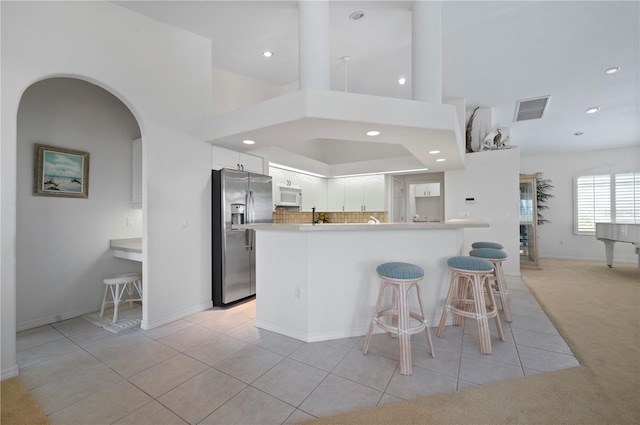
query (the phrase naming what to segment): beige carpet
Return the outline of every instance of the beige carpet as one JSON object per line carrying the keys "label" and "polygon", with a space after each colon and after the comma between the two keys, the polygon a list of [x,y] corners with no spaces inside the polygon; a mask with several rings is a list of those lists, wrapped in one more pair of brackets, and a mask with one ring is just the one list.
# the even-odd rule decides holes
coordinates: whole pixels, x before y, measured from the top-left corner
{"label": "beige carpet", "polygon": [[308,424],[537,424],[640,424],[640,274],[635,264],[616,264],[609,270],[604,261],[598,262],[542,259],[542,270],[522,270],[523,279],[569,345],[582,365],[577,367],[418,399],[312,421]]}
{"label": "beige carpet", "polygon": [[5,425],[39,425],[50,424],[47,418],[43,413],[27,391],[17,378],[13,378],[2,381],[0,394],[1,406],[1,415],[0,424]]}

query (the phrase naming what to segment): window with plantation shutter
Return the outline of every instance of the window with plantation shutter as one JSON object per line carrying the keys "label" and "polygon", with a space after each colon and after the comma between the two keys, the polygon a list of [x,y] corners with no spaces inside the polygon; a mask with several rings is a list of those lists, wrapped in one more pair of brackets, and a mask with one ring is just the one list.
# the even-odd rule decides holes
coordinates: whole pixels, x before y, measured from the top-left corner
{"label": "window with plantation shutter", "polygon": [[575,179],[575,212],[574,225],[576,234],[590,235],[595,234],[595,223],[600,222],[629,223],[640,223],[640,173],[609,173],[605,174],[593,174],[580,176]]}
{"label": "window with plantation shutter", "polygon": [[624,174],[615,174],[615,222],[620,223],[631,223],[640,222],[640,173],[626,173]]}

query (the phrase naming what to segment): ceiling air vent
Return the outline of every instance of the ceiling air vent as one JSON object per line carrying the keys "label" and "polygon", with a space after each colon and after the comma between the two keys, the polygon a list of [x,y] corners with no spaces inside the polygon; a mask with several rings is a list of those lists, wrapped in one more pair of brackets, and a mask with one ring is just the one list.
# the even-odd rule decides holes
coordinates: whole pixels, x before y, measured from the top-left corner
{"label": "ceiling air vent", "polygon": [[550,96],[541,97],[517,101],[514,121],[521,121],[534,119],[538,119],[542,118],[549,100]]}

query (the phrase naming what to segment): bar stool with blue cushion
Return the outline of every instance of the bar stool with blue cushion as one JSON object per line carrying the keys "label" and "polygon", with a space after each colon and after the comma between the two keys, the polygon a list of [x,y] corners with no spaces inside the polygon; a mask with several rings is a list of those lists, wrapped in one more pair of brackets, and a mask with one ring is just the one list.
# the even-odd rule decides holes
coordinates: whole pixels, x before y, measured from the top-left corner
{"label": "bar stool with blue cushion", "polygon": [[510,297],[503,269],[502,264],[507,258],[507,254],[503,251],[495,249],[484,248],[470,250],[469,255],[473,257],[483,258],[491,262],[494,267],[494,273],[495,287],[493,288],[494,294],[499,295],[506,322],[512,322],[510,301]]}
{"label": "bar stool with blue cushion", "polygon": [[[105,291],[99,317],[103,317],[106,304],[113,304],[114,310],[112,322],[116,323],[118,319],[118,309],[120,304],[124,302],[129,302],[131,309],[134,301],[142,301],[142,275],[139,273],[126,273],[109,277],[104,279]],[[111,295],[111,301],[107,300],[109,292]],[[138,293],[134,298],[134,291]]]}
{"label": "bar stool with blue cushion", "polygon": [[[376,325],[390,333],[398,336],[399,342],[400,364],[400,371],[402,375],[412,375],[412,359],[410,335],[425,331],[431,354],[434,358],[434,351],[429,331],[427,320],[425,319],[423,303],[419,283],[424,277],[424,272],[422,268],[416,265],[400,262],[390,262],[379,265],[376,270],[382,281],[382,285],[379,294],[374,315],[365,340],[363,352],[366,356],[369,347],[370,339]],[[420,309],[419,313],[411,312],[408,305],[408,295],[412,287],[415,287]],[[392,287],[392,309],[381,310],[381,304],[384,293],[386,287]],[[390,316],[392,320],[391,325],[380,319],[384,316]],[[410,323],[413,318],[415,323]]]}
{"label": "bar stool with blue cushion", "polygon": [[[488,323],[488,318],[494,318],[499,338],[504,341],[504,336],[490,284],[490,280],[494,272],[494,268],[491,262],[481,258],[465,256],[456,256],[448,259],[447,264],[452,273],[449,289],[437,333],[438,338],[442,336],[449,311],[453,314],[453,324],[457,326],[464,325],[464,318],[474,318],[477,323],[480,353],[488,355],[492,352],[490,331]],[[489,305],[486,304],[484,294],[486,288]]]}
{"label": "bar stool with blue cushion", "polygon": [[501,250],[504,248],[501,244],[494,242],[489,242],[479,241],[481,242],[476,242],[472,243],[472,248],[476,249],[479,248],[487,248]]}

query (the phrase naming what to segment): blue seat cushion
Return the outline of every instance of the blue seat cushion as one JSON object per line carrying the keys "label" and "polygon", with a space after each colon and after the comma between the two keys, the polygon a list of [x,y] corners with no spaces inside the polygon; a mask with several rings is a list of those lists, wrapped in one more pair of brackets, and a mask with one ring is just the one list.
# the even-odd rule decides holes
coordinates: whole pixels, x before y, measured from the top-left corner
{"label": "blue seat cushion", "polygon": [[493,242],[486,242],[480,241],[482,242],[475,242],[472,244],[472,248],[487,248],[496,249],[500,250],[504,248],[501,244]]}
{"label": "blue seat cushion", "polygon": [[376,269],[377,273],[381,276],[393,279],[418,279],[424,276],[424,270],[420,267],[413,264],[401,262],[390,262],[379,265]]}
{"label": "blue seat cushion", "polygon": [[457,257],[452,257],[447,260],[448,267],[472,271],[492,271],[493,267],[492,263],[484,259],[480,258],[465,256],[455,256]]}
{"label": "blue seat cushion", "polygon": [[494,259],[507,259],[507,254],[503,251],[495,249],[483,248],[477,248],[479,249],[474,249],[469,252],[469,255],[475,257]]}

